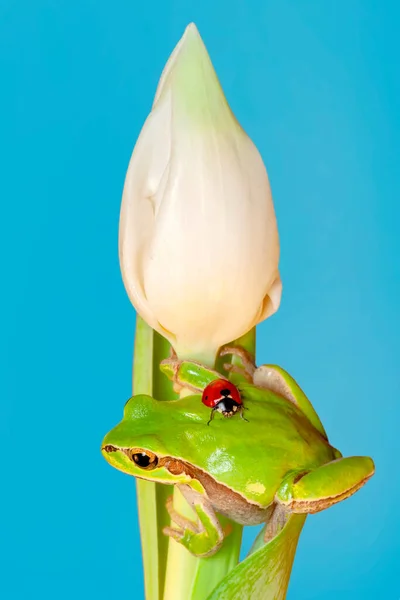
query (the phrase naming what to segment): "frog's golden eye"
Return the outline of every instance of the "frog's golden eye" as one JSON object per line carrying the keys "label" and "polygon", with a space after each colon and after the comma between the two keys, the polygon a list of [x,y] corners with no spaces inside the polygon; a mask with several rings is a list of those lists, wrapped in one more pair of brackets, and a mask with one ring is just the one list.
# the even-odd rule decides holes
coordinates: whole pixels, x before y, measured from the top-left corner
{"label": "frog's golden eye", "polygon": [[131,460],[138,466],[143,469],[150,470],[156,467],[158,463],[158,459],[156,455],[148,451],[139,451],[135,449],[130,451],[128,455]]}

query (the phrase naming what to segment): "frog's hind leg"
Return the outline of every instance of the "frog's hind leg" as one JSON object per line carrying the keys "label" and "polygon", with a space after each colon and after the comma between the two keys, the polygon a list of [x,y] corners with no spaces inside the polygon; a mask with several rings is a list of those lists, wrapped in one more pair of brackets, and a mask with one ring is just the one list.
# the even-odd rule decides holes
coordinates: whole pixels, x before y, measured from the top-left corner
{"label": "frog's hind leg", "polygon": [[169,499],[166,506],[172,520],[178,527],[164,527],[163,532],[183,545],[193,554],[197,556],[206,557],[213,555],[221,547],[224,537],[224,533],[213,508],[208,498],[197,492],[187,485],[183,484],[178,486],[183,496],[195,512],[198,518],[198,522],[195,522],[178,513],[174,508],[172,503],[172,499]]}
{"label": "frog's hind leg", "polygon": [[328,439],[324,428],[312,404],[298,384],[284,369],[276,365],[269,365],[265,364],[257,368],[254,374],[253,381],[256,386],[270,390],[282,396],[294,404],[302,411],[312,424],[321,434],[326,439]]}
{"label": "frog's hind leg", "polygon": [[299,474],[290,480],[286,480],[276,494],[276,501],[286,507],[290,512],[299,513],[317,513],[351,496],[363,486],[374,473],[375,469],[372,459],[368,457],[348,457],[337,459],[303,475]]}

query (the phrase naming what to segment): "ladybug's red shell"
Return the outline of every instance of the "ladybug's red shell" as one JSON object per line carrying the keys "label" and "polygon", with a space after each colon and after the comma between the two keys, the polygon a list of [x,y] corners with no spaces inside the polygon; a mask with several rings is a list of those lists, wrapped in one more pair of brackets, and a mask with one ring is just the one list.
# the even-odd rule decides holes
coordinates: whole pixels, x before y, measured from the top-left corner
{"label": "ladybug's red shell", "polygon": [[202,401],[207,407],[214,408],[222,401],[226,400],[227,398],[231,398],[238,406],[243,404],[239,391],[234,384],[227,380],[223,379],[216,379],[204,389],[202,396]]}

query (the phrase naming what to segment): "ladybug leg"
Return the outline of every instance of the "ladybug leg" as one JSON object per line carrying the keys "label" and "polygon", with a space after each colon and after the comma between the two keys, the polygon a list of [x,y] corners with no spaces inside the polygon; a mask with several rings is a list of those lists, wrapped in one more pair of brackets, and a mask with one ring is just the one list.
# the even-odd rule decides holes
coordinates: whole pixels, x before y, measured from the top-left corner
{"label": "ladybug leg", "polygon": [[[252,382],[254,373],[256,369],[255,360],[254,356],[241,347],[224,346],[220,351],[220,356],[230,355],[238,357],[241,361],[247,378]],[[227,370],[232,370],[231,368]]]}
{"label": "ladybug leg", "polygon": [[249,422],[248,419],[247,419],[243,416],[243,412],[244,410],[248,410],[248,408],[242,405],[241,405],[238,410],[239,410],[240,415],[241,419],[247,421],[245,422]]}
{"label": "ladybug leg", "polygon": [[210,425],[211,421],[213,420],[216,409],[217,408],[213,408],[211,412],[210,418],[207,424],[208,425]]}

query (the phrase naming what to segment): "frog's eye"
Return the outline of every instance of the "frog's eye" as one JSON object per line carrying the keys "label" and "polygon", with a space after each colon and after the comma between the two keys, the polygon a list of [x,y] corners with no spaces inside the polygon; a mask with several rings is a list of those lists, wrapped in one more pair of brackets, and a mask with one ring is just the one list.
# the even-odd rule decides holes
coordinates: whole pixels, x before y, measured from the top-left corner
{"label": "frog's eye", "polygon": [[149,470],[153,469],[157,466],[158,460],[156,455],[148,451],[144,452],[144,451],[139,452],[136,450],[132,450],[129,454],[129,456],[134,463],[138,466],[143,469]]}

